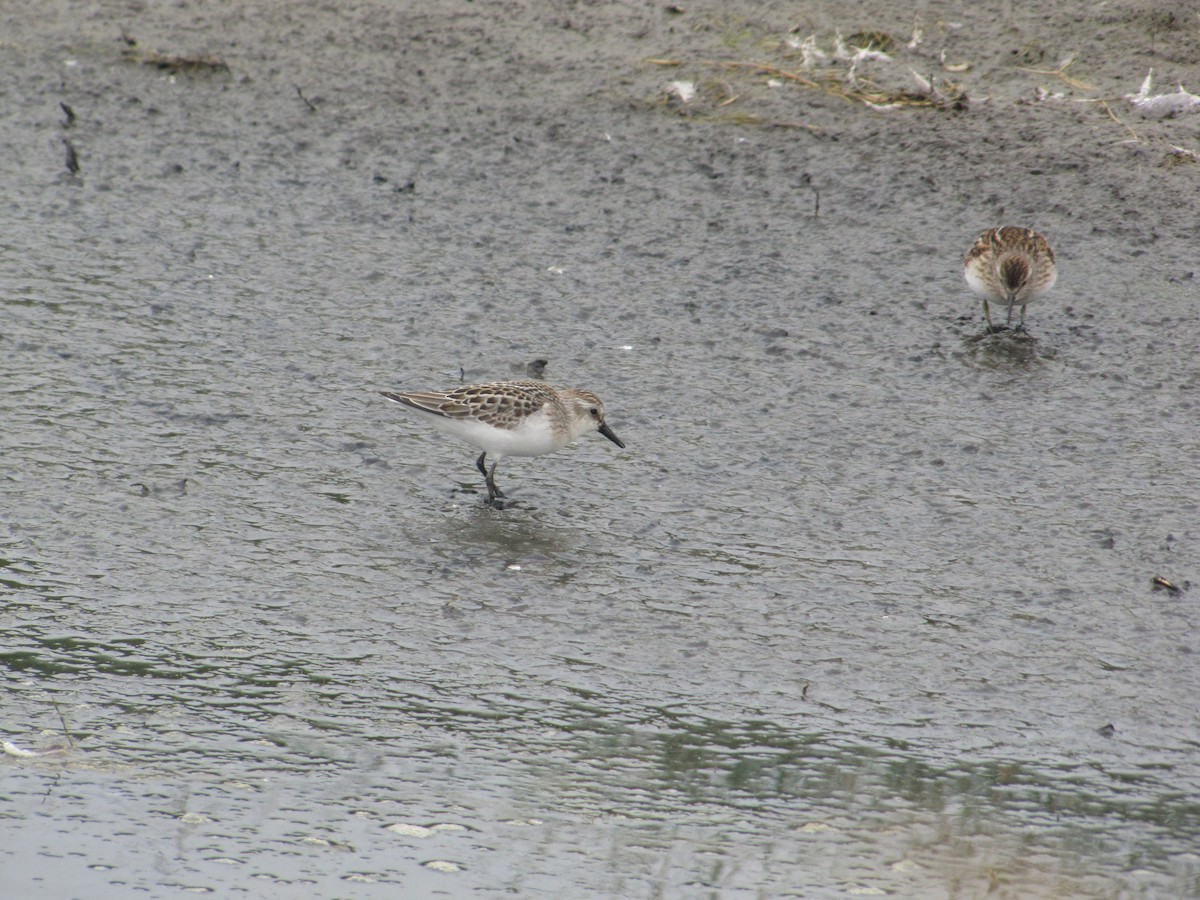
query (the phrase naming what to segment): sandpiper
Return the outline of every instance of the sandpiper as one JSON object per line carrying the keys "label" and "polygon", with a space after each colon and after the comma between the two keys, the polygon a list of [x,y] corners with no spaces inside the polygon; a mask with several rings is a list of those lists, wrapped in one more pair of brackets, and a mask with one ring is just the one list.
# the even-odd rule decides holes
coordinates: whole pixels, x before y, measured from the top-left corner
{"label": "sandpiper", "polygon": [[[504,495],[495,482],[496,469],[500,460],[508,456],[538,456],[558,450],[585,432],[594,429],[623,449],[624,444],[605,422],[603,404],[594,393],[577,389],[557,390],[537,381],[505,381],[459,387],[448,391],[381,392],[384,397],[418,411],[434,426],[481,449],[476,465],[486,480],[489,506]],[[489,453],[494,458],[490,469],[484,464]]]}

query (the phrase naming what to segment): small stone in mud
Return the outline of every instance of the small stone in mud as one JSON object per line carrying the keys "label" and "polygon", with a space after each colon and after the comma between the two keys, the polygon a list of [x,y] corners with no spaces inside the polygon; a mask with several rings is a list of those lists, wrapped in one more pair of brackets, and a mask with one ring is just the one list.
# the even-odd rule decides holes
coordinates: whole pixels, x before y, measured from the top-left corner
{"label": "small stone in mud", "polygon": [[1174,596],[1178,596],[1180,594],[1190,586],[1190,582],[1185,582],[1182,586],[1174,584],[1162,576],[1156,576],[1151,579],[1152,587],[1152,591],[1165,590]]}
{"label": "small stone in mud", "polygon": [[73,176],[80,172],[80,165],[77,152],[72,143],[64,138],[63,143],[66,149],[65,163],[68,170]]}

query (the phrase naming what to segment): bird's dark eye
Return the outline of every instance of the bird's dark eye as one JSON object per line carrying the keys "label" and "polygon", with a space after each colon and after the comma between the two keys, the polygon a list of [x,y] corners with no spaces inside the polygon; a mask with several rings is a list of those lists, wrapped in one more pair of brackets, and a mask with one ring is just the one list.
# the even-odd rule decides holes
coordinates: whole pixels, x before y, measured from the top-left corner
{"label": "bird's dark eye", "polygon": [[590,415],[594,418],[599,418],[599,409],[593,406],[590,410]]}

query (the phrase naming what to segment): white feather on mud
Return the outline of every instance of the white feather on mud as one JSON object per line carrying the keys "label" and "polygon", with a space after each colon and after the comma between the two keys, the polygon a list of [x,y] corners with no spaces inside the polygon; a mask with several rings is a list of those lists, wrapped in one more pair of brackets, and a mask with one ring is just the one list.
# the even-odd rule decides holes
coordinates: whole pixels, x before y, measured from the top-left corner
{"label": "white feather on mud", "polygon": [[1138,93],[1125,96],[1144,118],[1153,119],[1170,118],[1190,111],[1200,104],[1200,97],[1186,91],[1180,83],[1177,92],[1167,94],[1151,95],[1153,71],[1151,67]]}
{"label": "white feather on mud", "polygon": [[686,81],[673,81],[668,84],[666,91],[668,95],[676,97],[685,104],[690,102],[696,96],[696,86],[694,82]]}

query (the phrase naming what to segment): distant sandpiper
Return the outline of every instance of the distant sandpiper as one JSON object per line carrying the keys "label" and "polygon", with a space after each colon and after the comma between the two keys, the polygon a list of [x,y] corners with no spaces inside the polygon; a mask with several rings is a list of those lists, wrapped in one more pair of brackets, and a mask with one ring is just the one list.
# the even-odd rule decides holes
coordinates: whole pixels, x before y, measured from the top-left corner
{"label": "distant sandpiper", "polygon": [[1021,318],[1016,330],[1023,331],[1026,307],[1052,287],[1057,277],[1054,254],[1046,238],[1031,229],[1006,226],[984,231],[978,238],[964,260],[964,274],[967,284],[974,292],[983,296],[983,308],[990,333],[999,330],[993,325],[988,304],[989,299],[1005,303],[1008,307],[1006,324],[1010,326],[1014,308],[1020,306]]}

